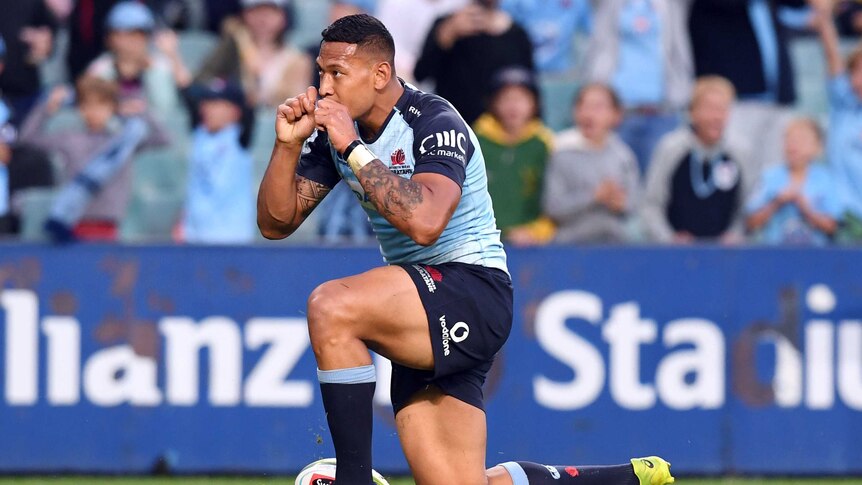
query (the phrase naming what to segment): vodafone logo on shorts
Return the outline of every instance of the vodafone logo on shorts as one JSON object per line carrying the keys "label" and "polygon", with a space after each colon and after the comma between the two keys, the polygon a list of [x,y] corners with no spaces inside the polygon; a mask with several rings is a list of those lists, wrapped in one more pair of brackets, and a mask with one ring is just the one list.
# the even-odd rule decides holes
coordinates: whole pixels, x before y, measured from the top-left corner
{"label": "vodafone logo on shorts", "polygon": [[441,326],[442,342],[444,356],[448,356],[450,353],[450,340],[455,343],[459,343],[467,339],[470,330],[468,324],[464,322],[458,322],[452,326],[451,330],[448,328],[446,320],[446,315],[443,315],[438,319]]}

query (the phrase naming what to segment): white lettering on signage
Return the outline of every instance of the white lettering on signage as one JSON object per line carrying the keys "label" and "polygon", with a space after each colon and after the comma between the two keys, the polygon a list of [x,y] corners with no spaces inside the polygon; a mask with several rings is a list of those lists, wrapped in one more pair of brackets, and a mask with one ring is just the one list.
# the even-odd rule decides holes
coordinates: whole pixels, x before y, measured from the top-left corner
{"label": "white lettering on signage", "polygon": [[[306,322],[303,318],[252,318],[242,327],[226,316],[213,316],[197,321],[187,317],[166,316],[157,324],[164,339],[164,390],[158,387],[158,364],[155,358],[137,355],[129,344],[106,347],[86,356],[81,355],[81,324],[76,318],[69,316],[46,316],[39,322],[37,294],[28,290],[0,290],[0,307],[5,315],[4,388],[7,405],[30,406],[39,401],[39,349],[40,329],[46,340],[45,365],[46,399],[51,405],[66,406],[78,404],[84,398],[97,406],[116,406],[122,404],[141,406],[171,405],[176,406],[194,406],[200,401],[200,366],[202,351],[207,353],[207,403],[216,406],[237,406],[306,407],[312,405],[316,381],[287,379],[309,346]],[[263,352],[243,383],[243,349]],[[383,373],[392,371],[378,362],[378,367]]]}
{"label": "white lettering on signage", "polygon": [[[659,404],[675,410],[714,409],[722,407],[726,400],[727,345],[721,327],[712,321],[700,318],[684,318],[673,320],[661,326],[652,320],[640,318],[640,305],[634,302],[625,302],[610,307],[607,320],[603,321],[603,302],[598,296],[584,291],[568,290],[551,294],[540,303],[536,313],[535,328],[538,345],[551,357],[569,369],[569,376],[538,374],[533,378],[533,395],[538,403],[551,409],[562,410],[580,409],[595,404],[607,387],[611,399],[622,408],[636,410],[649,409]],[[842,320],[837,324],[819,317],[805,323],[797,344],[779,330],[767,329],[757,336],[760,344],[767,343],[774,347],[775,369],[770,383],[774,405],[783,408],[831,409],[837,398],[851,409],[862,410],[862,320]],[[811,312],[818,313],[833,311],[835,298],[826,285],[813,285],[806,301]],[[662,345],[664,352],[658,362],[653,376],[645,375],[641,354],[644,347]],[[606,345],[606,353],[586,337],[598,330]]]}

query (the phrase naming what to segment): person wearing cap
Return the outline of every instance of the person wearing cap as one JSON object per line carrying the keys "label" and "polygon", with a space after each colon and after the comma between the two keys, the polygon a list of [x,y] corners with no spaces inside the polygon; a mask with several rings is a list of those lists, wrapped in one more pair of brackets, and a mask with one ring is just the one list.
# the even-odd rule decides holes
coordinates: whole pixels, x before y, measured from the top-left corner
{"label": "person wearing cap", "polygon": [[255,212],[253,188],[253,159],[241,142],[242,120],[245,104],[245,96],[241,86],[237,82],[215,78],[206,83],[191,85],[188,96],[197,99],[197,121],[192,138],[186,200],[178,236],[186,242],[201,244],[245,244],[253,241],[255,230]]}
{"label": "person wearing cap", "polygon": [[133,1],[122,1],[114,6],[109,13],[106,21],[108,50],[92,62],[87,70],[87,74],[117,82],[120,89],[119,98],[121,102],[133,101],[159,118],[166,120],[179,110],[181,106],[175,78],[175,61],[162,53],[151,49],[151,45],[156,27],[156,20],[151,10],[144,5]]}
{"label": "person wearing cap", "polygon": [[288,42],[286,37],[291,21],[289,14],[291,3],[287,0],[241,0],[242,11],[239,19],[229,19],[224,22],[222,40],[204,62],[202,67],[195,77],[195,82],[205,82],[214,78],[240,79],[248,104],[255,106],[276,106],[293,93],[301,91],[307,86],[312,75],[312,63],[308,55]]}
{"label": "person wearing cap", "polygon": [[553,133],[542,123],[539,111],[539,94],[533,73],[522,67],[508,67],[496,72],[491,81],[491,92],[487,111],[479,117],[473,127],[485,157],[488,176],[488,188],[494,205],[497,222],[505,238],[516,244],[527,245],[547,242],[553,235],[553,226],[548,219],[542,217],[541,206],[542,189],[546,164],[552,149]]}
{"label": "person wearing cap", "polygon": [[[128,114],[135,116],[140,114],[125,112],[135,108],[134,104],[122,104],[117,84],[98,77],[84,75],[77,81],[74,94],[77,111],[83,123],[60,131],[49,131],[48,126],[54,115],[71,100],[72,93],[64,87],[56,87],[45,100],[33,110],[21,129],[20,141],[53,153],[62,164],[62,182],[65,186],[73,182],[104,152],[105,148],[116,142],[122,131],[122,123],[119,115]],[[108,179],[98,181],[99,188],[81,209],[82,215],[75,224],[67,228],[71,233],[68,237],[85,241],[112,241],[117,239],[119,225],[126,213],[132,190],[132,165],[129,156],[118,160]],[[142,143],[130,150],[133,154],[145,149],[164,146],[169,143],[169,138],[161,124],[143,113],[149,132]]]}

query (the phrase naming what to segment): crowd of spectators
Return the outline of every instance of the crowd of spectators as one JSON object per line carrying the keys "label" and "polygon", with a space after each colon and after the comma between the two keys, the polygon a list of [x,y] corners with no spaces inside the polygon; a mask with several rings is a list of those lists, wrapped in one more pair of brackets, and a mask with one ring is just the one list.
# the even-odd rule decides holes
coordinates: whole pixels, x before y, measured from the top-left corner
{"label": "crowd of spectators", "polygon": [[[312,31],[341,16],[361,12],[375,14],[390,28],[396,44],[395,70],[402,79],[447,98],[474,129],[486,160],[489,187],[502,236],[513,245],[657,243],[859,244],[862,235],[862,46],[844,56],[842,45],[862,32],[862,5],[848,0],[305,0],[15,0],[0,15],[0,238],[69,241],[166,240],[206,244],[255,243],[255,188],[265,163],[275,105],[316,83],[317,40],[297,44],[296,30]],[[372,240],[366,218],[349,189],[335,189],[317,211],[311,238],[335,244],[363,244]],[[820,90],[828,101],[828,119],[797,111],[797,67],[793,66],[792,43],[799,36],[818,43],[826,63]],[[141,180],[161,171],[159,177],[182,188],[174,203],[149,207],[159,184],[148,186]],[[551,127],[542,108],[550,105],[570,110],[570,127]],[[159,220],[158,229],[125,230],[134,213]],[[564,86],[572,99],[563,99],[547,85]],[[191,52],[185,46],[203,39],[206,49]],[[325,4],[322,18],[301,15]]]}

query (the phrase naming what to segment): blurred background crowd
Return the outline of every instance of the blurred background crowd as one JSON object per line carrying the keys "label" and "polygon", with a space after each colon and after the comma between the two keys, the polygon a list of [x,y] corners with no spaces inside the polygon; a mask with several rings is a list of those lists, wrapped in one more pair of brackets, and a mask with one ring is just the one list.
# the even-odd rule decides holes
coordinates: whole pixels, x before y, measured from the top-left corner
{"label": "blurred background crowd", "polygon": [[[689,244],[693,243],[829,245],[862,243],[862,49],[855,44],[862,27],[862,1],[810,0],[18,0],[4,3],[0,23],[0,239],[30,241],[101,241],[230,244],[263,243],[255,227],[255,193],[273,145],[275,105],[316,83],[320,29],[338,17],[363,11],[378,16],[391,31],[396,43],[396,73],[404,80],[449,99],[476,132],[486,159],[490,189],[499,226],[509,244]],[[335,189],[291,241],[295,243],[373,244],[366,216],[348,188]]]}

